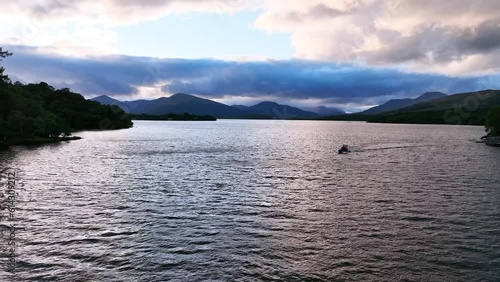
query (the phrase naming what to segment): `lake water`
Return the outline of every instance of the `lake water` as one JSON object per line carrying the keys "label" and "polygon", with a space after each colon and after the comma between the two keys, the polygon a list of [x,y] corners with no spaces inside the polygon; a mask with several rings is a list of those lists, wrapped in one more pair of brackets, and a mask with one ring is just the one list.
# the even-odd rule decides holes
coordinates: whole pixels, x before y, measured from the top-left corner
{"label": "lake water", "polygon": [[[483,127],[424,125],[368,124],[355,122],[301,121],[248,121],[222,120],[217,122],[135,122],[135,127],[129,130],[79,133],[83,140],[0,152],[1,165],[19,169],[17,187],[17,275],[0,272],[0,281],[371,281],[500,281],[500,149],[473,143],[468,140],[484,135]],[[355,152],[341,156],[336,152],[342,143],[349,143]]]}

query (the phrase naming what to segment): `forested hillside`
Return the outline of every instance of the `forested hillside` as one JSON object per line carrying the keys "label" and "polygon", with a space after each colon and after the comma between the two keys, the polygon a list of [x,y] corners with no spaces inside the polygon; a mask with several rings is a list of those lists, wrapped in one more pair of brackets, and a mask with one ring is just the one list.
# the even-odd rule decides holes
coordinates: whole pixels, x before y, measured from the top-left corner
{"label": "forested hillside", "polygon": [[[0,67],[0,139],[5,140],[11,138],[59,137],[61,135],[70,135],[72,131],[99,129],[114,129],[127,128],[133,125],[130,118],[123,110],[116,106],[106,106],[94,101],[86,100],[82,95],[71,92],[68,88],[56,89],[44,82],[33,84],[12,83],[6,74],[4,76],[4,69]],[[0,48],[0,59],[11,55]]]}

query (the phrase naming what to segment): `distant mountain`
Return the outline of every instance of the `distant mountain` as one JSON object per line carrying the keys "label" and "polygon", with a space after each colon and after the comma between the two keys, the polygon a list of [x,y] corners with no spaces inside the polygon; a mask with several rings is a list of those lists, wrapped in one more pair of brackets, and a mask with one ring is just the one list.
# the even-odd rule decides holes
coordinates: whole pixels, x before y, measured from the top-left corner
{"label": "distant mountain", "polygon": [[453,109],[461,107],[463,111],[473,112],[477,110],[485,110],[500,106],[500,90],[486,90],[474,92],[462,93],[447,96],[443,98],[424,101],[398,110],[397,112],[405,112],[428,111],[437,111]]}
{"label": "distant mountain", "polygon": [[96,97],[92,99],[91,100],[99,102],[104,105],[114,105],[118,106],[128,113],[142,113],[143,108],[151,102],[150,100],[146,100],[124,101],[120,101],[112,98],[106,95],[101,95],[103,96]]}
{"label": "distant mountain", "polygon": [[144,113],[156,115],[160,114],[173,113],[181,114],[182,113],[188,113],[196,115],[210,115],[219,118],[227,118],[236,117],[242,115],[242,111],[224,104],[209,100],[186,94],[176,94],[168,98],[161,98],[154,100],[149,104],[145,106],[142,110]]}
{"label": "distant mountain", "polygon": [[103,96],[99,96],[92,99],[91,100],[99,102],[102,104],[107,105],[117,105],[117,106],[121,104],[122,102],[118,100],[112,98],[106,95],[101,95]]}
{"label": "distant mountain", "polygon": [[246,109],[246,113],[253,115],[258,115],[269,116],[272,118],[278,119],[299,118],[306,118],[317,117],[318,114],[311,112],[302,110],[298,108],[286,105],[282,105],[274,102],[266,101],[257,104]]}
{"label": "distant mountain", "polygon": [[141,114],[158,115],[172,113],[179,114],[188,113],[196,115],[210,115],[219,118],[229,118],[241,116],[245,114],[245,112],[239,109],[207,99],[200,98],[192,95],[179,93],[167,98],[165,97],[153,100],[146,100],[128,101],[122,102],[106,96],[101,96],[91,99],[105,104],[110,104],[119,106],[127,112],[133,114]]}
{"label": "distant mountain", "polygon": [[338,109],[336,108],[331,108],[323,106],[319,106],[317,107],[307,108],[303,108],[304,110],[315,113],[321,116],[331,116],[342,115],[346,114],[346,112]]}
{"label": "distant mountain", "polygon": [[248,110],[249,107],[244,105],[231,105],[231,107],[237,108],[243,110]]}
{"label": "distant mountain", "polygon": [[392,111],[400,109],[419,103],[447,97],[449,95],[439,92],[427,92],[418,97],[414,99],[393,99],[383,104],[369,109],[360,113],[361,114],[369,115],[378,114],[385,112]]}
{"label": "distant mountain", "polygon": [[250,107],[241,105],[236,105],[230,106],[207,99],[200,98],[189,94],[178,93],[169,97],[163,97],[158,99],[152,100],[120,101],[105,95],[91,99],[107,105],[116,105],[120,107],[130,114],[137,114],[160,115],[172,113],[179,114],[187,113],[197,115],[209,115],[218,118],[257,118],[262,119],[281,118],[285,119],[292,118],[303,118],[318,117],[317,113],[302,110],[298,108],[280,104],[273,102],[262,102],[256,105]]}
{"label": "distant mountain", "polygon": [[448,97],[448,95],[444,93],[440,92],[427,92],[414,99],[413,101],[417,103],[429,101],[437,99],[444,98]]}
{"label": "distant mountain", "polygon": [[446,124],[454,124],[483,125],[486,113],[493,108],[500,106],[500,90],[486,90],[482,91],[456,94],[445,97],[418,103],[404,108],[377,115],[370,116],[367,120],[371,122],[400,123],[423,123]]}

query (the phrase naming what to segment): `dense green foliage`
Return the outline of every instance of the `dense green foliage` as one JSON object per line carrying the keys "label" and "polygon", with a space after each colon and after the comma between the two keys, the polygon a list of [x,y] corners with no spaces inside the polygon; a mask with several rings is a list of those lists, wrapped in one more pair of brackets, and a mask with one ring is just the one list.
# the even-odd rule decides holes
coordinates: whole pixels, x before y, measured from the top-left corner
{"label": "dense green foliage", "polygon": [[392,111],[389,111],[374,115],[353,114],[337,116],[325,118],[331,120],[343,120],[362,121],[384,123],[398,123],[421,124],[445,124],[468,125],[485,125],[486,115],[491,109],[500,105],[500,90],[485,90],[481,91],[451,95],[447,97],[419,103],[408,107]]}
{"label": "dense green foliage", "polygon": [[376,123],[391,123],[414,124],[445,124],[468,125],[484,125],[486,113],[488,109],[479,109],[469,112],[454,112],[452,108],[448,110],[428,111],[402,112],[390,112],[382,114],[372,115],[368,115],[356,114],[336,116],[323,118],[327,120],[348,121],[364,121]]}
{"label": "dense green foliage", "polygon": [[145,114],[135,115],[131,115],[131,118],[135,120],[163,120],[184,121],[214,121],[218,120],[214,117],[209,115],[198,116],[200,115],[195,115],[187,113],[182,114],[168,113],[170,114],[160,115],[151,115]]}
{"label": "dense green foliage", "polygon": [[349,121],[364,121],[378,123],[392,123],[415,124],[445,124],[478,125],[484,125],[487,109],[481,109],[471,112],[462,112],[456,113],[450,109],[451,110],[431,111],[403,112],[390,112],[382,114],[370,115],[355,114],[335,116],[324,118],[326,120]]}
{"label": "dense green foliage", "polygon": [[0,86],[0,136],[4,139],[8,137],[57,137],[61,135],[70,135],[72,131],[81,130],[99,130],[127,128],[132,126],[131,120],[123,110],[116,106],[104,106],[97,102],[87,100],[82,96],[67,89],[57,90],[45,83],[23,85],[17,82],[14,84],[2,82]]}
{"label": "dense green foliage", "polygon": [[[133,125],[130,118],[123,110],[116,106],[104,106],[97,102],[87,100],[79,94],[71,92],[68,88],[57,90],[45,83],[23,85],[19,82],[11,83],[7,76],[3,76],[3,69],[1,69],[0,90],[0,136],[1,140],[25,138],[54,138],[64,135],[70,135],[74,130],[113,129],[127,128]],[[0,49],[0,55],[3,59],[10,54]]]}
{"label": "dense green foliage", "polygon": [[499,107],[489,111],[486,116],[485,126],[488,133],[489,134],[493,136],[500,136],[500,107]]}
{"label": "dense green foliage", "polygon": [[477,111],[487,112],[489,109],[500,106],[500,90],[485,90],[481,91],[471,92],[451,95],[445,98],[438,99],[420,103],[404,108],[396,111],[400,112],[427,111],[435,111],[452,109],[456,112],[462,111],[466,112]]}
{"label": "dense green foliage", "polygon": [[321,120],[325,120],[344,121],[366,121],[370,118],[375,116],[377,115],[373,115],[355,114],[347,114],[343,115],[338,115],[320,118]]}
{"label": "dense green foliage", "polygon": [[[9,77],[3,74],[4,70],[4,68],[0,66],[0,84],[2,83],[6,83],[10,82]],[[2,58],[5,58],[12,55],[12,53],[10,53],[7,51],[3,51],[2,47],[0,47],[0,60],[1,62]]]}
{"label": "dense green foliage", "polygon": [[467,125],[484,125],[486,111],[482,111],[466,112],[462,115],[455,113],[451,110],[441,111],[431,111],[409,112],[403,112],[375,115],[367,118],[367,122],[388,123],[424,124],[444,124]]}

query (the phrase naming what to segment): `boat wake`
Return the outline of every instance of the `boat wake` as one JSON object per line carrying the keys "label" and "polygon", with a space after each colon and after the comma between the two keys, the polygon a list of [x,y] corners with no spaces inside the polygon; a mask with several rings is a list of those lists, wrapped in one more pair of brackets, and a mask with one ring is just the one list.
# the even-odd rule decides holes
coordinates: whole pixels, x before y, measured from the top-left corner
{"label": "boat wake", "polygon": [[359,149],[358,150],[354,149],[353,151],[359,152],[368,151],[372,151],[387,150],[394,149],[413,148],[424,147],[428,147],[433,146],[430,144],[384,144],[382,145],[372,146]]}

